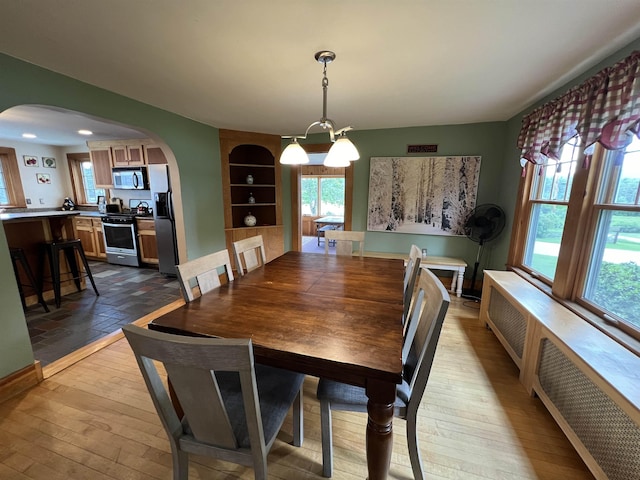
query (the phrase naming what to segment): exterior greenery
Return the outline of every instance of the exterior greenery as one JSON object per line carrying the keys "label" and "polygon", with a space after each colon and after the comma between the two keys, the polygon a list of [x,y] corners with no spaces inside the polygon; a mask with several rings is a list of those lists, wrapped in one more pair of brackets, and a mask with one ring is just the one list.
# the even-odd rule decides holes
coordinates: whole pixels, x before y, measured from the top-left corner
{"label": "exterior greenery", "polygon": [[330,177],[306,176],[302,178],[301,187],[301,194],[303,210],[303,214],[315,216],[320,215],[342,215],[344,210],[345,182],[344,177]]}
{"label": "exterior greenery", "polygon": [[597,283],[592,301],[607,310],[613,313],[640,328],[640,266],[633,262],[614,264],[616,263],[603,262],[600,268]]}

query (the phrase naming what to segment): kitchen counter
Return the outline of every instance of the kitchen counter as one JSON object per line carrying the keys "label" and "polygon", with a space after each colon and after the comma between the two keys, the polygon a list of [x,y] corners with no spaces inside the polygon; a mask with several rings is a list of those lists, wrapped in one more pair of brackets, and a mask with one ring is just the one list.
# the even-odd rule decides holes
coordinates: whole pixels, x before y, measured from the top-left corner
{"label": "kitchen counter", "polygon": [[75,211],[81,216],[99,218],[100,218],[106,215],[106,213],[102,213],[98,211],[85,211],[79,210],[81,211]]}
{"label": "kitchen counter", "polygon": [[[7,221],[29,219],[37,219],[53,217],[65,217],[77,215],[82,213],[84,213],[76,210],[72,211],[51,210],[51,211],[20,212],[12,213],[0,213],[0,220],[4,222]],[[88,213],[94,213],[92,212],[85,212]]]}

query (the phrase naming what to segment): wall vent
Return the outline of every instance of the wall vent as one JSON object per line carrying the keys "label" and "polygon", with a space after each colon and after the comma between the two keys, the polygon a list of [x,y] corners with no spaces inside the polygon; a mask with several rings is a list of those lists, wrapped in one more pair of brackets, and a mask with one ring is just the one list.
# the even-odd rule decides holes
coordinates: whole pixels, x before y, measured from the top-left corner
{"label": "wall vent", "polygon": [[631,419],[608,395],[603,392],[585,375],[548,339],[543,339],[538,374],[540,384],[544,392],[563,417],[591,455],[610,480],[621,480],[640,479],[640,428]]}
{"label": "wall vent", "polygon": [[490,300],[488,311],[489,317],[498,330],[502,335],[519,358],[522,359],[524,347],[527,323],[522,313],[518,310],[495,288],[491,288]]}

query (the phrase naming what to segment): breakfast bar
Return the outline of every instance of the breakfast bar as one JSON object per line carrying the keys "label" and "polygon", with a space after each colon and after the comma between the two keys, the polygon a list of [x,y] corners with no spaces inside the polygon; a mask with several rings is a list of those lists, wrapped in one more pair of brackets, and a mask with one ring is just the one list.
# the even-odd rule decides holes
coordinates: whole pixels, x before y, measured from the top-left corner
{"label": "breakfast bar", "polygon": [[[39,250],[42,243],[51,241],[73,239],[73,217],[80,213],[76,211],[51,211],[0,213],[0,219],[3,225],[9,248],[22,249],[25,255],[28,264],[32,272],[38,272],[41,267],[39,263]],[[24,271],[19,270],[19,281],[22,286],[26,307],[38,303],[36,292],[29,284],[29,280],[24,275]],[[61,282],[61,294],[64,295],[76,291],[76,287],[72,279]],[[43,294],[44,300],[50,300],[54,298],[53,287],[49,284],[45,284]],[[60,273],[63,278],[68,277],[70,270],[65,261],[60,261]],[[45,265],[42,274],[46,279],[50,274],[49,270]],[[84,289],[84,283],[81,284]]]}

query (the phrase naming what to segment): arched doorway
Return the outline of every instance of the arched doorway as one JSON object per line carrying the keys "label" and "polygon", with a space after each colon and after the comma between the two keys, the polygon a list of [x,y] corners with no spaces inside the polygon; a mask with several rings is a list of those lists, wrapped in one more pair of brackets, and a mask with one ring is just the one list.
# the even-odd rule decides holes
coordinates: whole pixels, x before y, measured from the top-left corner
{"label": "arched doorway", "polygon": [[[21,105],[0,113],[0,146],[5,146],[13,151],[13,159],[16,168],[10,181],[18,182],[23,194],[9,209],[14,212],[28,212],[38,210],[59,210],[63,197],[73,197],[88,211],[98,208],[95,198],[84,189],[81,201],[75,197],[74,191],[82,188],[83,174],[80,165],[88,160],[90,150],[87,141],[98,142],[108,142],[134,138],[149,139],[155,148],[161,151],[171,173],[176,215],[176,234],[178,242],[179,258],[186,258],[186,250],[179,174],[175,157],[164,141],[151,132],[87,115],[82,113],[44,105]],[[150,276],[142,277],[134,269],[122,276],[114,267],[107,270],[100,268],[102,262],[98,262],[95,270],[110,282],[98,298],[91,289],[85,290],[88,301],[77,301],[70,305],[68,301],[66,311],[58,310],[50,301],[51,318],[42,316],[37,329],[29,322],[32,312],[37,315],[46,313],[36,305],[29,308],[25,314],[32,344],[35,336],[46,337],[52,343],[52,330],[66,322],[65,328],[77,328],[64,336],[69,348],[75,349],[100,338],[108,336],[119,328],[117,319],[135,321],[140,316],[134,307],[127,308],[123,295],[121,302],[115,296],[110,303],[104,303],[109,295],[117,295],[112,287],[118,286],[128,294],[143,298],[149,285],[144,283]],[[44,185],[37,185],[36,174],[40,174],[50,181]],[[92,136],[82,136],[77,133],[82,128],[93,132]],[[156,309],[162,306],[162,302],[149,302],[149,308]],[[114,192],[100,192],[108,198],[114,196]],[[35,138],[22,137],[22,133],[33,133]],[[76,179],[73,178],[72,162],[76,164]],[[7,280],[14,279],[13,272],[7,272]],[[50,362],[53,357],[49,354],[42,365]],[[41,360],[34,347],[35,359]],[[143,200],[149,200],[150,191]],[[58,352],[65,352],[61,347]]]}

